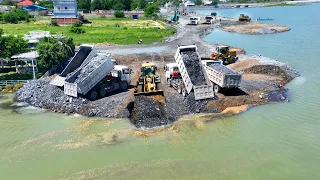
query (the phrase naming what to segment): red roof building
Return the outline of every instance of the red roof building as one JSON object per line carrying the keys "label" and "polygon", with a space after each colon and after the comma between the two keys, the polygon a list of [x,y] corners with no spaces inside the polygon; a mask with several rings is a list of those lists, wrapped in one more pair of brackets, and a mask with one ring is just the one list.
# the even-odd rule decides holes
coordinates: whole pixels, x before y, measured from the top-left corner
{"label": "red roof building", "polygon": [[32,6],[34,3],[33,2],[29,0],[24,0],[26,1],[19,2],[17,5],[21,7],[25,7]]}

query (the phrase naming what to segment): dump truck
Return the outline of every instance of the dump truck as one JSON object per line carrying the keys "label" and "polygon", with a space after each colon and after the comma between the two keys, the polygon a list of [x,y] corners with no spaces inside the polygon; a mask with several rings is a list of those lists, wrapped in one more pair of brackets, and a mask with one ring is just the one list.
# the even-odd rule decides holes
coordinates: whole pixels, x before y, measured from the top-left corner
{"label": "dump truck", "polygon": [[205,18],[205,22],[208,24],[212,24],[214,21],[213,17],[211,16],[206,16]]}
{"label": "dump truck", "polygon": [[207,77],[211,82],[213,86],[214,92],[217,93],[221,91],[219,90],[225,89],[238,88],[241,82],[242,76],[242,74],[224,65],[222,61],[206,60],[205,60],[201,62],[206,72]]}
{"label": "dump truck", "polygon": [[91,59],[84,63],[77,69],[67,78],[65,79],[64,90],[65,94],[73,97],[77,97],[80,95],[87,96],[91,100],[95,100],[99,98],[105,97],[109,93],[118,90],[127,90],[131,82],[131,69],[125,66],[117,65],[111,60],[110,54],[100,53],[96,53]]}
{"label": "dump truck", "polygon": [[205,75],[205,71],[202,67],[201,63],[201,59],[197,50],[197,45],[183,45],[179,46],[175,55],[175,60],[178,65],[178,67],[181,77],[182,81],[178,85],[177,83],[177,88],[178,92],[185,96],[189,95],[192,91],[194,92],[195,100],[198,100],[212,98],[214,97],[213,87]]}
{"label": "dump truck", "polygon": [[251,19],[248,15],[240,14],[239,18],[239,22],[240,21],[250,22],[251,20]]}
{"label": "dump truck", "polygon": [[200,21],[200,17],[190,17],[190,24],[193,25],[198,25]]}
{"label": "dump truck", "polygon": [[161,80],[160,76],[157,72],[157,68],[154,62],[147,62],[142,64],[141,71],[139,76],[139,80],[137,83],[137,87],[136,87],[134,95],[136,96],[139,95],[153,95],[158,94],[163,95],[163,91],[161,87]]}
{"label": "dump truck", "polygon": [[63,87],[65,82],[66,76],[70,73],[74,71],[78,68],[83,64],[86,64],[83,62],[88,62],[96,53],[96,49],[95,51],[94,46],[84,44],[79,47],[79,51],[73,56],[65,68],[60,75],[58,75],[49,83],[52,85],[58,86],[59,87]]}

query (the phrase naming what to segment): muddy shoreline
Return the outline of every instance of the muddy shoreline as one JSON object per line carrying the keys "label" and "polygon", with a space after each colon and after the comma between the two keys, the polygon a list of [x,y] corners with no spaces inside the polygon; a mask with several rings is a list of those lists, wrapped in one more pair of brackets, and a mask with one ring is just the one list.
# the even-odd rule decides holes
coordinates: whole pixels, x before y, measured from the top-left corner
{"label": "muddy shoreline", "polygon": [[98,51],[111,53],[112,57],[121,65],[125,65],[133,69],[132,80],[132,88],[136,83],[137,77],[141,63],[148,61],[154,61],[158,67],[165,96],[161,98],[155,98],[146,96],[138,97],[133,97],[133,89],[123,92],[111,94],[107,97],[94,101],[89,101],[83,97],[79,98],[71,98],[63,94],[63,89],[50,85],[49,82],[54,77],[49,77],[31,82],[27,84],[16,93],[16,99],[27,103],[33,106],[49,110],[60,113],[73,114],[75,113],[91,117],[128,118],[135,128],[142,129],[148,129],[156,127],[166,127],[177,121],[181,116],[202,113],[209,113],[229,115],[235,114],[239,111],[224,113],[225,110],[232,107],[249,107],[257,105],[288,100],[287,93],[287,89],[283,87],[294,78],[298,76],[297,72],[287,64],[260,56],[249,56],[242,50],[242,55],[237,63],[230,65],[230,67],[243,73],[243,80],[239,89],[234,91],[229,91],[218,93],[214,99],[195,101],[192,93],[185,97],[183,97],[174,90],[166,85],[165,78],[165,74],[162,67],[166,64],[174,61],[174,56],[177,46],[181,44],[195,44],[198,46],[200,57],[208,57],[214,50],[216,45],[204,42],[201,37],[209,33],[214,29],[214,25],[209,25],[203,24],[196,26],[188,26],[185,19],[177,27],[177,34],[163,43],[153,45],[107,46],[101,46],[97,47]]}

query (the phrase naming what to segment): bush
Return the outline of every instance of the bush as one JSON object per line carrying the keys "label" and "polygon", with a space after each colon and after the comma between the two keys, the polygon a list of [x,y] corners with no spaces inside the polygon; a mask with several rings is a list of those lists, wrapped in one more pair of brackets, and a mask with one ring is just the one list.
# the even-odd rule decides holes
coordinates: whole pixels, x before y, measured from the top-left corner
{"label": "bush", "polygon": [[125,17],[125,16],[124,12],[118,11],[117,10],[114,14],[115,17],[117,18],[121,18]]}
{"label": "bush", "polygon": [[118,23],[115,23],[114,26],[115,27],[119,27],[122,26]]}
{"label": "bush", "polygon": [[15,84],[13,88],[13,91],[16,91],[23,87],[23,84]]}
{"label": "bush", "polygon": [[54,20],[51,20],[50,25],[53,26],[59,26],[58,22]]}
{"label": "bush", "polygon": [[70,32],[77,34],[81,34],[85,33],[85,30],[80,27],[78,27],[72,26],[70,30]]}
{"label": "bush", "polygon": [[2,91],[5,92],[13,92],[14,86],[10,84],[8,85],[6,85]]}
{"label": "bush", "polygon": [[76,21],[78,22],[75,22],[71,25],[74,27],[80,27],[84,24],[80,21]]}

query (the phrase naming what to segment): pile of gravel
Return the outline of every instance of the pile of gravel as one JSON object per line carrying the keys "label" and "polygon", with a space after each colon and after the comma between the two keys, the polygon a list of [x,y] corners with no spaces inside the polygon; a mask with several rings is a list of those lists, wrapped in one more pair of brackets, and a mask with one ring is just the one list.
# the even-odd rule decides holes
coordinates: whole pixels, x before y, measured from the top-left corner
{"label": "pile of gravel", "polygon": [[93,58],[92,59],[90,62],[83,67],[81,68],[80,73],[77,77],[77,78],[74,83],[78,83],[83,81],[86,78],[95,70],[102,64],[107,60],[106,56],[102,54],[99,54]]}
{"label": "pile of gravel", "polygon": [[181,53],[182,55],[182,60],[183,60],[192,83],[193,83],[193,85],[197,86],[206,84],[205,76],[204,75],[200,64],[198,55],[196,52],[192,51],[186,51]]}
{"label": "pile of gravel", "polygon": [[165,126],[172,123],[175,119],[168,118],[163,104],[149,96],[141,96],[143,95],[135,97],[134,106],[131,113],[131,117],[130,120],[133,125],[137,128],[152,128],[161,126]]}
{"label": "pile of gravel", "polygon": [[88,100],[81,98],[76,98],[65,95],[63,90],[55,86],[49,84],[51,78],[46,78],[48,79],[44,79],[32,81],[26,84],[20,89],[16,92],[16,100],[26,102],[33,106],[52,110],[57,112],[66,113],[74,113],[80,110],[83,105],[84,104],[88,103]]}
{"label": "pile of gravel", "polygon": [[239,75],[240,73],[229,68],[223,65],[219,64],[214,64],[210,65],[210,67],[216,70],[216,71],[224,73],[228,75]]}

